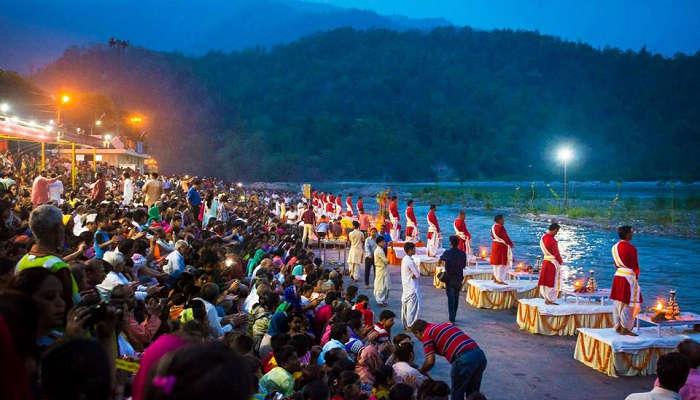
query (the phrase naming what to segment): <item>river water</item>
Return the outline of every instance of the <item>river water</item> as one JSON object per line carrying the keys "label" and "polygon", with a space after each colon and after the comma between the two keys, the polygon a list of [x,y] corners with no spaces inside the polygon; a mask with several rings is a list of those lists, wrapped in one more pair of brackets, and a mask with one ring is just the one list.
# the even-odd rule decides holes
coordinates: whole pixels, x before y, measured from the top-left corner
{"label": "river water", "polygon": [[[674,289],[678,292],[676,296],[682,311],[700,312],[700,239],[694,239],[643,234],[635,234],[631,243],[637,247],[641,271],[640,284],[644,300],[644,309],[652,306],[659,299],[667,299],[669,290]],[[610,248],[618,241],[617,232],[603,229],[563,225],[557,237],[565,266],[561,274],[569,285],[573,279],[581,277],[590,270],[594,271],[599,287],[603,288],[610,287],[615,269]],[[534,265],[537,255],[541,255],[538,241],[547,228],[548,223],[531,221],[518,216],[505,213],[507,231],[515,246],[513,253],[515,263],[522,261]],[[490,230],[495,212],[468,209],[466,222],[472,237],[472,248],[475,253],[481,247],[491,248]],[[443,247],[449,247],[448,236],[454,233],[452,225],[460,206],[438,206],[437,215],[443,235]],[[422,241],[427,231],[427,220],[428,205],[416,202],[415,209]],[[365,207],[371,212],[376,211],[377,206],[373,197],[365,197]],[[403,227],[405,199],[399,199]],[[337,184],[330,190],[344,192],[342,186]],[[641,195],[645,190],[639,189]]]}

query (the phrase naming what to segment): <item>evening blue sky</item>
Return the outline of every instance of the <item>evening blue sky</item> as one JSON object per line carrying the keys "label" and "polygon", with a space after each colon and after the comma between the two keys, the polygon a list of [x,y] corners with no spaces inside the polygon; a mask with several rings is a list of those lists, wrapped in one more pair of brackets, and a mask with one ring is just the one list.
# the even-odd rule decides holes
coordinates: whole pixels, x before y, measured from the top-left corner
{"label": "evening blue sky", "polygon": [[695,0],[523,0],[319,0],[337,6],[371,9],[381,14],[398,14],[413,17],[443,17],[457,25],[466,25],[483,29],[503,28],[535,30],[574,41],[580,40],[601,48],[607,45],[624,49],[638,50],[645,44],[649,50],[671,56],[677,52],[693,54],[700,49],[700,1]]}

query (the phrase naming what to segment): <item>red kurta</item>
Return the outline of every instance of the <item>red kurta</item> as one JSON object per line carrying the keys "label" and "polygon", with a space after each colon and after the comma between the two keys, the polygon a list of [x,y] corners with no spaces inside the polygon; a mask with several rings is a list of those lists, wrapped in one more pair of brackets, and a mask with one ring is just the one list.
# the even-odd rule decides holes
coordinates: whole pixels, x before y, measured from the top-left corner
{"label": "red kurta", "polygon": [[391,201],[389,207],[390,215],[397,220],[400,219],[398,208],[398,205],[396,201]]}
{"label": "red kurta", "polygon": [[[414,214],[414,210],[413,206],[408,206],[405,211],[405,215],[407,223],[406,232],[406,237],[409,237],[413,235],[415,227],[417,227],[417,220]],[[411,221],[413,226],[408,222]]]}
{"label": "red kurta", "polygon": [[[542,286],[551,287],[555,287],[556,267],[550,260],[544,260],[542,264],[538,285]],[[564,262],[563,261],[558,249],[558,243],[553,235],[546,233],[542,236],[542,241],[549,254],[553,255],[560,265]]]}
{"label": "red kurta", "polygon": [[[437,232],[440,232],[440,229],[437,217],[436,216],[434,210],[430,210],[427,215],[427,219],[429,223],[435,226],[437,230]],[[427,236],[428,239],[431,239],[432,237],[433,232],[428,231]]]}
{"label": "red kurta", "polygon": [[358,210],[359,211],[364,211],[363,202],[361,199],[358,199],[356,207]]}
{"label": "red kurta", "polygon": [[[459,232],[463,234],[467,239],[471,239],[471,235],[467,229],[466,224],[464,219],[457,218],[454,222],[454,226],[456,233]],[[463,251],[466,251],[466,240],[461,237],[457,235],[460,240],[458,248]]]}
{"label": "red kurta", "polygon": [[352,198],[353,197],[349,196],[346,199],[346,207],[347,215],[350,217],[354,216],[353,215],[353,207]]}
{"label": "red kurta", "polygon": [[[634,271],[638,280],[640,274],[640,270],[638,262],[638,258],[637,249],[632,244],[625,240],[619,240],[617,248],[619,257],[626,267]],[[626,278],[619,276],[614,276],[611,290],[610,299],[620,301],[629,305],[631,294],[631,288]],[[642,302],[640,293],[640,303]]]}
{"label": "red kurta", "polygon": [[[490,259],[490,265],[508,265],[508,246],[512,248],[513,244],[508,235],[504,226],[499,224],[494,224],[494,230],[497,236],[507,243],[503,244],[495,241],[492,242],[492,247]],[[493,233],[491,233],[492,239],[493,237]]]}

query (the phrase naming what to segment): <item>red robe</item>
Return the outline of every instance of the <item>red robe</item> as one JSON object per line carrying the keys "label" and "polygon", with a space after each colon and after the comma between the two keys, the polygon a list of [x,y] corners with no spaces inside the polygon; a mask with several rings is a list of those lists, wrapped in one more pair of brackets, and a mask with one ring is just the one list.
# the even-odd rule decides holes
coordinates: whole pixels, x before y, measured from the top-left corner
{"label": "red robe", "polygon": [[350,196],[349,195],[346,199],[346,206],[347,216],[352,217],[353,215],[353,208],[352,197]]}
{"label": "red robe", "polygon": [[[508,265],[508,246],[512,248],[513,244],[511,240],[508,235],[504,226],[496,223],[494,228],[496,235],[506,242],[506,244],[501,243],[494,241],[492,243],[492,247],[490,259],[490,265]],[[492,239],[493,237],[493,233],[491,233]]]}
{"label": "red robe", "polygon": [[[457,218],[454,222],[454,227],[456,231],[462,233],[467,239],[471,240],[471,235],[468,230],[464,219]],[[463,251],[466,251],[466,240],[457,235],[459,239],[459,243],[458,248]]]}
{"label": "red robe", "polygon": [[[413,235],[414,231],[414,226],[417,227],[417,220],[414,214],[414,210],[413,206],[408,206],[405,211],[406,221],[407,221],[406,234],[405,232],[406,237],[410,237]],[[409,221],[412,221],[412,226],[410,226]]]}
{"label": "red robe", "polygon": [[357,207],[358,211],[364,211],[363,203],[362,199],[358,199],[356,209]]}
{"label": "red robe", "polygon": [[336,210],[339,214],[342,213],[342,200],[340,195],[339,195],[335,198],[335,202]]}
{"label": "red robe", "polygon": [[332,195],[328,194],[327,196],[326,194],[325,207],[325,212],[328,214],[330,214],[334,212],[334,199]]}
{"label": "red robe", "polygon": [[400,219],[397,201],[391,201],[389,207],[390,215],[394,218],[398,220]]}
{"label": "red robe", "polygon": [[[625,240],[620,240],[617,247],[619,256],[621,260],[627,268],[633,270],[637,278],[639,278],[640,270],[638,260],[637,249],[632,244]],[[627,304],[630,304],[631,290],[629,283],[624,277],[614,275],[611,290],[610,299],[620,301]],[[640,295],[640,303],[642,302],[641,293]]]}
{"label": "red robe", "polygon": [[[436,216],[434,210],[430,210],[427,215],[427,219],[430,223],[436,227],[438,234],[440,231],[440,229],[437,217]],[[428,239],[431,239],[432,237],[433,232],[428,231],[427,236]]]}
{"label": "red robe", "polygon": [[[551,287],[555,287],[556,267],[550,260],[544,260],[542,264],[538,285],[542,286]],[[546,232],[541,239],[545,247],[549,254],[553,255],[559,264],[560,265],[564,263],[558,249],[558,243],[554,236]]]}

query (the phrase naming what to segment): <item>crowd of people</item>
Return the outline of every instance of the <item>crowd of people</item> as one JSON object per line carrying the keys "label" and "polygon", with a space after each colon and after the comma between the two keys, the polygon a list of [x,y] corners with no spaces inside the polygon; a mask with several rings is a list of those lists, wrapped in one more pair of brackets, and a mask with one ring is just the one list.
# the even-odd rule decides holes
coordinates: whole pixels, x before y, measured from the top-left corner
{"label": "crowd of people", "polygon": [[[101,165],[93,176],[80,174],[76,187],[70,188],[70,177],[63,169],[36,170],[34,178],[26,179],[27,170],[4,166],[0,200],[3,221],[0,232],[0,364],[13,367],[0,375],[3,399],[265,399],[352,400],[447,399],[452,392],[453,398],[484,398],[478,391],[486,358],[473,340],[452,324],[429,323],[415,317],[407,328],[413,335],[391,333],[396,316],[392,311],[372,306],[350,279],[344,279],[345,269],[325,264],[304,241],[303,207],[311,207],[300,194],[247,189],[238,184],[209,179],[158,176]],[[451,384],[428,375],[438,354],[454,364]],[[357,222],[336,234],[365,242]],[[303,217],[291,222],[276,209],[281,203]],[[427,356],[422,366],[415,363],[415,345],[423,346]],[[476,359],[483,365],[480,374],[470,369]],[[382,238],[377,238],[375,246],[383,246]],[[61,181],[63,190],[53,189]]]}
{"label": "crowd of people", "polygon": [[[419,236],[412,200],[408,202],[401,268],[401,316],[386,308],[389,295],[387,243],[398,240],[400,225],[395,197],[384,192],[377,219],[366,214],[360,197],[355,208],[349,195],[344,208],[338,199],[314,192],[306,197],[298,193],[253,189],[211,178],[165,177],[102,165],[92,172],[88,164],[78,172],[76,188],[70,187],[70,173],[59,165],[43,170],[4,162],[0,186],[0,347],[0,364],[10,367],[0,377],[3,399],[19,400],[36,399],[273,399],[328,400],[485,399],[479,388],[487,365],[486,354],[469,335],[454,325],[462,279],[470,245],[463,212],[458,215],[448,251],[432,249],[445,267],[449,322],[428,322],[420,318],[419,270],[413,258]],[[683,342],[678,351],[659,358],[657,384],[652,393],[631,398],[697,398],[700,351],[697,342]],[[494,281],[502,282],[502,267],[509,262],[511,243],[499,215],[492,229]],[[326,238],[343,240],[350,244],[347,267],[325,263],[311,247]],[[546,260],[559,269],[561,261],[554,237],[560,227],[554,223],[543,240],[543,250],[554,253]],[[433,206],[428,215],[428,242],[440,247],[440,230]],[[449,383],[442,377],[429,375],[439,355],[451,364]],[[557,284],[543,282],[543,296],[554,304],[558,294],[546,289]],[[373,287],[373,300],[359,291],[363,265],[365,289]],[[415,346],[422,346],[425,360],[417,366]],[[404,328],[396,334],[395,320]],[[560,279],[555,269],[551,281]]]}

